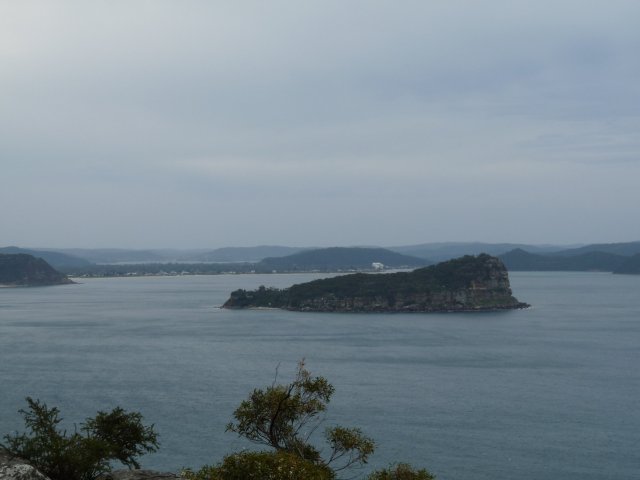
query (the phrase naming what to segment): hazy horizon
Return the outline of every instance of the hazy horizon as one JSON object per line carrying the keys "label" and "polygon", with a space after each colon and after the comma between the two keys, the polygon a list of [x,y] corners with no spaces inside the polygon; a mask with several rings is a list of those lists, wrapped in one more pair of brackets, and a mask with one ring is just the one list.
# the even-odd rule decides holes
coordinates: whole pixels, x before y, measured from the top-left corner
{"label": "hazy horizon", "polygon": [[0,8],[0,244],[36,248],[210,248],[264,245],[408,245],[447,241],[565,245],[640,240],[637,206],[640,202],[640,54],[640,1],[622,0],[605,2],[504,0],[431,2],[353,1],[204,2],[199,0],[140,2],[26,2],[1,2]]}
{"label": "hazy horizon", "polygon": [[86,247],[74,245],[68,246],[34,245],[0,245],[0,248],[15,247],[24,249],[45,250],[49,249],[56,250],[111,250],[134,251],[186,251],[202,252],[230,248],[244,248],[248,249],[259,248],[283,247],[288,248],[318,249],[334,247],[347,248],[397,248],[427,245],[436,248],[440,246],[471,245],[476,244],[499,245],[503,244],[510,245],[525,245],[543,248],[545,247],[576,248],[588,245],[607,243],[625,243],[640,242],[640,240],[631,240],[623,242],[592,242],[570,243],[539,243],[517,242],[488,242],[472,241],[430,242],[408,243],[390,245],[374,244],[342,244],[314,245],[270,244],[240,245],[231,245],[188,247],[183,248],[170,246],[150,247],[105,246],[91,247]]}

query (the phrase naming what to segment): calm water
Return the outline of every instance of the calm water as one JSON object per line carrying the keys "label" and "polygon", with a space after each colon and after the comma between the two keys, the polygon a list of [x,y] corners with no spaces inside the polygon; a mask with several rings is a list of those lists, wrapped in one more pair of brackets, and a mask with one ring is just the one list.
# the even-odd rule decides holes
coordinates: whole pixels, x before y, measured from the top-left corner
{"label": "calm water", "polygon": [[60,407],[70,426],[97,412],[117,405],[142,412],[148,422],[155,423],[163,441],[160,453],[142,458],[145,467],[171,470],[218,461],[225,453],[245,447],[245,443],[223,430],[235,407],[254,387],[270,385],[278,364],[281,378],[288,381],[298,360],[304,356],[311,372],[326,376],[337,387],[326,421],[358,426],[378,441],[373,467],[397,460],[428,468],[443,480],[640,479],[640,277],[590,273],[515,273],[510,276],[516,297],[535,306],[529,310],[496,313],[407,315],[318,314],[271,311],[225,311],[217,308],[234,288],[264,285],[285,286],[316,277],[312,275],[262,275],[156,278],[92,279],[79,285],[28,289],[0,289],[0,433],[23,429],[17,411],[28,394]]}

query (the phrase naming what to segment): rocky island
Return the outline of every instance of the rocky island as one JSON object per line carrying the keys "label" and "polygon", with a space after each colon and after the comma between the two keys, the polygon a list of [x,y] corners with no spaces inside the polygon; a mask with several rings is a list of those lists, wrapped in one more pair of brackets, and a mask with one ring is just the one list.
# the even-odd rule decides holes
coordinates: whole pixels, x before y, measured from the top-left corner
{"label": "rocky island", "polygon": [[254,308],[277,308],[299,311],[338,312],[449,312],[484,311],[525,308],[528,304],[520,302],[512,295],[507,270],[500,259],[486,254],[475,256],[466,256],[408,272],[381,274],[371,274],[359,273],[312,281],[282,289],[260,287],[255,291],[235,290],[222,307],[231,309]]}
{"label": "rocky island", "polygon": [[42,286],[70,284],[74,282],[65,275],[59,272],[49,265],[45,260],[26,254],[0,254],[0,287],[9,287]]}

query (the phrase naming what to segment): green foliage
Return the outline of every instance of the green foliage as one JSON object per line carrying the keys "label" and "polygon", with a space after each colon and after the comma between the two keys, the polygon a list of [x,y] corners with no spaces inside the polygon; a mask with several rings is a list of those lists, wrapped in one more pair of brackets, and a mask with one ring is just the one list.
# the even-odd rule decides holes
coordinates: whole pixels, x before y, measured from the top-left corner
{"label": "green foliage", "polygon": [[257,290],[251,291],[240,289],[232,292],[230,301],[224,304],[233,308],[245,308],[255,306],[280,308],[287,303],[287,290],[283,290],[274,288],[267,288],[262,285]]}
{"label": "green foliage", "polygon": [[214,466],[206,466],[195,472],[188,470],[181,473],[186,480],[327,480],[333,480],[335,476],[331,469],[326,466],[317,464],[301,458],[295,454],[283,451],[275,452],[243,452],[226,456],[222,462]]}
{"label": "green foliage", "polygon": [[331,448],[331,455],[326,464],[336,465],[341,463],[341,465],[334,467],[335,471],[339,471],[352,465],[365,463],[370,455],[374,453],[375,447],[375,443],[369,438],[363,435],[360,429],[356,428],[346,428],[338,426],[326,430],[326,434],[327,440]]}
{"label": "green foliage", "polygon": [[256,443],[271,447],[280,452],[287,452],[320,466],[330,466],[335,472],[352,466],[365,464],[374,450],[374,442],[359,430],[336,427],[327,429],[325,435],[330,447],[330,452],[327,458],[323,459],[318,448],[311,443],[310,437],[318,428],[322,420],[319,415],[325,411],[335,388],[323,377],[314,377],[305,369],[304,362],[300,362],[296,376],[293,382],[284,385],[274,384],[266,389],[255,389],[247,400],[243,401],[234,413],[235,423],[228,424],[227,429]]}
{"label": "green foliage", "polygon": [[80,427],[80,432],[75,431],[69,435],[66,430],[60,430],[59,425],[62,420],[56,407],[51,408],[37,400],[27,397],[28,409],[18,411],[23,416],[28,433],[5,435],[6,447],[11,453],[24,459],[54,480],[92,480],[111,470],[110,461],[117,460],[130,467],[140,468],[136,458],[144,453],[156,451],[158,446],[157,436],[152,427],[147,427],[142,424],[142,416],[137,412],[129,413],[118,407],[109,413],[98,412],[95,418],[88,418]]}
{"label": "green foliage", "polygon": [[95,417],[87,419],[82,429],[86,432],[88,437],[96,439],[109,446],[110,450],[110,457],[119,461],[126,466],[139,469],[140,465],[135,458],[142,455],[156,451],[158,446],[157,435],[152,426],[143,426],[142,421],[142,415],[138,412],[128,413],[119,406],[108,413],[100,411]]}
{"label": "green foliage", "polygon": [[378,470],[370,474],[367,478],[367,480],[434,480],[436,476],[434,476],[424,469],[417,470],[413,469],[409,464],[400,463],[399,464],[390,466],[389,468]]}
{"label": "green foliage", "polygon": [[[328,448],[321,450],[310,441],[322,422],[322,417],[334,392],[334,387],[323,377],[312,377],[301,360],[294,380],[288,384],[273,384],[265,389],[255,389],[247,400],[243,401],[234,413],[235,422],[228,424],[227,429],[256,443],[271,447],[273,451],[245,451],[229,455],[216,465],[206,466],[195,472],[189,468],[181,473],[184,480],[336,480],[338,472],[353,466],[366,464],[375,447],[375,443],[358,429],[337,426],[326,429],[325,434]],[[27,396],[28,409],[20,410],[28,433],[5,435],[5,448],[12,454],[22,458],[54,480],[95,480],[101,475],[111,471],[111,461],[118,461],[130,468],[139,468],[138,457],[146,453],[156,451],[158,446],[157,437],[153,427],[143,425],[141,413],[128,412],[118,407],[109,412],[99,411],[94,418],[88,418],[70,434],[60,428],[60,411]],[[415,470],[407,464],[398,464],[369,474],[366,480],[431,480],[435,478],[426,470]]]}

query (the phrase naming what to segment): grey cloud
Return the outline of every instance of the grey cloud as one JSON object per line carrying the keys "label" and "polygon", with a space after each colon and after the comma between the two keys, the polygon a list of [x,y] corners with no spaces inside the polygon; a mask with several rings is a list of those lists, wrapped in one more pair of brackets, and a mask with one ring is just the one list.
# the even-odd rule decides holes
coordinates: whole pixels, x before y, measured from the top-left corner
{"label": "grey cloud", "polygon": [[[581,1],[395,2],[193,2],[108,3],[5,3],[0,6],[0,151],[5,185],[0,200],[6,206],[28,188],[39,192],[11,213],[5,209],[0,220],[16,225],[0,242],[28,244],[55,216],[64,232],[77,231],[82,219],[100,218],[100,226],[83,230],[76,242],[62,233],[50,241],[63,245],[200,246],[245,243],[335,244],[404,243],[472,238],[478,240],[568,242],[640,238],[638,227],[626,224],[608,232],[582,223],[562,224],[560,218],[580,218],[602,181],[624,184],[637,173],[640,84],[639,4],[631,0],[588,5]],[[640,200],[628,187],[622,187],[602,204],[598,222],[608,227]],[[164,221],[194,233],[189,240],[160,226]],[[282,218],[255,214],[256,204],[282,213]],[[227,230],[202,225],[205,216],[214,216]],[[135,220],[144,218],[145,228],[138,231]],[[377,227],[383,217],[388,228]]]}

